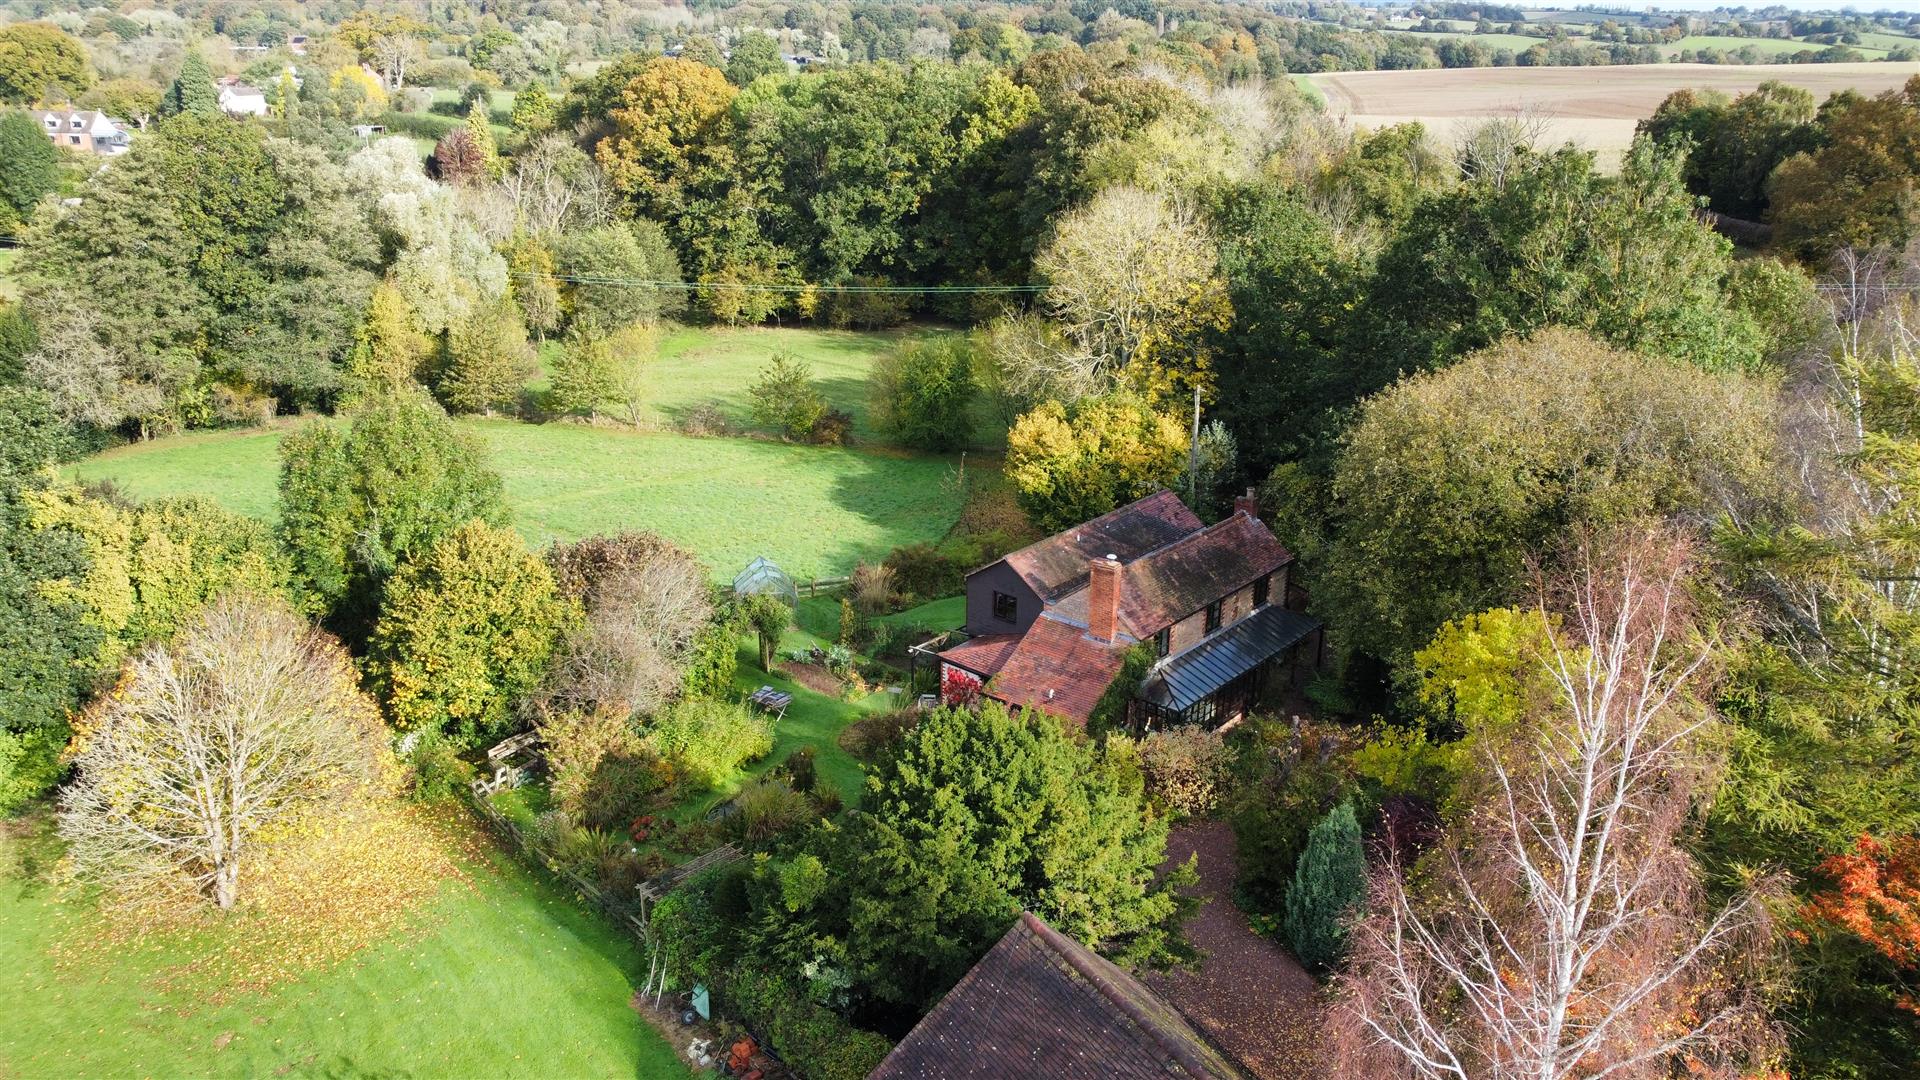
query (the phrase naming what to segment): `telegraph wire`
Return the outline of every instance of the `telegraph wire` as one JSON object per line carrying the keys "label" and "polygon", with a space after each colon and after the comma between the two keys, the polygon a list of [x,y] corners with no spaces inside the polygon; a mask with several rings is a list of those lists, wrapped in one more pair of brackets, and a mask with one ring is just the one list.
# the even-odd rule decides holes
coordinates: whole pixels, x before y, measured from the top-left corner
{"label": "telegraph wire", "polygon": [[534,272],[512,272],[508,276],[520,279],[533,279],[573,284],[685,291],[746,292],[791,294],[811,291],[838,294],[909,294],[913,295],[1022,294],[1043,292],[1048,286],[1031,284],[1015,285],[941,285],[937,286],[781,284],[718,282],[693,282],[664,279],[650,279],[551,274]]}

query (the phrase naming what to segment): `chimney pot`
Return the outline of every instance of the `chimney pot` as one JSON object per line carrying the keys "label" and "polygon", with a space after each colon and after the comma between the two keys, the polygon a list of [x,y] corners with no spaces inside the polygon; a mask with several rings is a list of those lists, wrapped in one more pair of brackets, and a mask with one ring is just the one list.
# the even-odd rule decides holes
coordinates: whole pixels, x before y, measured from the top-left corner
{"label": "chimney pot", "polygon": [[1250,486],[1244,495],[1235,497],[1234,506],[1236,513],[1244,513],[1251,518],[1258,519],[1260,509],[1256,489]]}
{"label": "chimney pot", "polygon": [[1117,634],[1117,611],[1120,594],[1122,569],[1116,555],[1109,553],[1103,558],[1092,559],[1089,571],[1089,593],[1088,628],[1091,635],[1100,641],[1113,641]]}

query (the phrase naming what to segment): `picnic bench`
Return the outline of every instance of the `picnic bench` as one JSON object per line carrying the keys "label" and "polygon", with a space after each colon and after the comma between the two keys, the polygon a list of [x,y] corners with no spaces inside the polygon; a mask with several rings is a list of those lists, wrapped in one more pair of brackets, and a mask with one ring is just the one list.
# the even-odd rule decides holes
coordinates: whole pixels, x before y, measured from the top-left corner
{"label": "picnic bench", "polygon": [[763,685],[748,697],[749,703],[766,712],[774,714],[777,719],[784,719],[784,713],[793,701],[793,693],[779,691],[768,685]]}

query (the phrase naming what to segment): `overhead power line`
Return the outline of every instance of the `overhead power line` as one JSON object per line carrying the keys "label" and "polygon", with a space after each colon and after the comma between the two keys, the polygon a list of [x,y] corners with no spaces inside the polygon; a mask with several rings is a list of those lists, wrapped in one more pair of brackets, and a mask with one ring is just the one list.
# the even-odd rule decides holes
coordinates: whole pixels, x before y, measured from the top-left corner
{"label": "overhead power line", "polygon": [[551,274],[532,272],[513,272],[511,277],[588,285],[688,291],[779,293],[786,294],[814,291],[825,293],[941,295],[982,294],[1016,294],[1042,292],[1048,287],[1042,285],[951,285],[929,286],[770,284],[762,283],[706,282]]}

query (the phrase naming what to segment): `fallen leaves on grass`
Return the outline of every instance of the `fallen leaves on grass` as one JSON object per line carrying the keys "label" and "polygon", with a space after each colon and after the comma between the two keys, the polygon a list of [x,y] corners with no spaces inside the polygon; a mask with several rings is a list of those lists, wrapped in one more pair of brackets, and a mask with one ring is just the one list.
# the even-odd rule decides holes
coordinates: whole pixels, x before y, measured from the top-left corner
{"label": "fallen leaves on grass", "polygon": [[84,939],[71,939],[56,950],[61,965],[112,953],[150,947],[157,956],[191,958],[163,966],[151,982],[160,994],[179,999],[183,1008],[222,1003],[237,993],[258,992],[335,965],[407,928],[409,915],[435,895],[445,880],[465,878],[462,864],[472,855],[472,829],[435,825],[428,811],[411,804],[379,800],[330,817],[323,823],[276,841],[250,869],[255,883],[240,908],[221,916],[202,903],[107,907]]}

